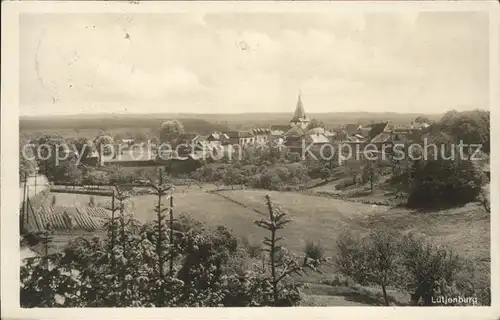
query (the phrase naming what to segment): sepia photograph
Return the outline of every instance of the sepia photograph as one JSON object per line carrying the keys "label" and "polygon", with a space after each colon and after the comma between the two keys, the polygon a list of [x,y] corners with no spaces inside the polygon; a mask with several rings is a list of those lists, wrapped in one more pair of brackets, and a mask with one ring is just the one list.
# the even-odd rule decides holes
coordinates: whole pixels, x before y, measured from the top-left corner
{"label": "sepia photograph", "polygon": [[[143,3],[118,6],[98,4],[87,10],[53,5],[14,6],[16,31],[3,30],[15,48],[16,63],[2,62],[13,74],[2,73],[2,301],[11,291],[19,308],[333,307],[492,307],[492,281],[492,209],[499,211],[491,187],[493,183],[493,111],[498,108],[492,73],[498,40],[490,5],[474,10],[394,10],[388,5],[375,9],[335,10],[332,4],[308,4],[219,3],[214,6],[179,2],[157,11]],[[8,288],[4,268],[10,267]],[[6,202],[11,203],[7,218]]]}

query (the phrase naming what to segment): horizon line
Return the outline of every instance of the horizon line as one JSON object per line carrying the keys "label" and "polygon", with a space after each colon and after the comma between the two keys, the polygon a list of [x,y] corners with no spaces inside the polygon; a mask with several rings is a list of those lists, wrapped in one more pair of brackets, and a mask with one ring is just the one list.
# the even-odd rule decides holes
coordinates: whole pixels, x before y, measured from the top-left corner
{"label": "horizon line", "polygon": [[[276,111],[276,112],[269,111],[269,112],[261,111],[263,112],[233,112],[219,113],[175,112],[157,112],[145,113],[139,112],[117,113],[113,112],[87,113],[69,113],[61,114],[57,113],[37,114],[20,114],[19,118],[55,117],[61,118],[75,116],[82,116],[86,117],[91,116],[137,116],[160,115],[208,115],[212,116],[221,115],[252,115],[275,114],[291,114],[291,112]],[[456,110],[457,109],[449,109],[449,110],[437,112],[409,112],[387,111],[337,111],[315,112],[306,112],[306,114],[346,114],[353,113],[376,114],[393,114],[408,115],[412,114],[425,115],[440,115],[452,110]],[[488,111],[488,109],[480,108],[470,108],[472,109],[460,110],[456,112],[464,112],[476,110],[483,110]]]}

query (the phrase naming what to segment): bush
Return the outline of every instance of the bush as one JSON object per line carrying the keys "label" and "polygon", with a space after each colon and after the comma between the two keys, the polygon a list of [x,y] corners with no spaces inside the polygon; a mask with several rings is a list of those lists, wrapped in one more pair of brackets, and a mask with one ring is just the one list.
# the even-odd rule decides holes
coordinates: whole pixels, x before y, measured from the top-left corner
{"label": "bush", "polygon": [[304,251],[307,257],[308,257],[312,259],[319,260],[325,258],[325,250],[323,246],[318,242],[316,243],[312,241],[307,241],[306,244]]}
{"label": "bush", "polygon": [[98,169],[92,168],[87,168],[87,170],[84,174],[83,180],[83,184],[94,185],[105,185],[109,184],[110,180],[110,174],[106,171]]}
{"label": "bush", "polygon": [[89,207],[93,208],[94,207],[96,206],[95,199],[92,195],[89,199],[89,204],[88,202]]}
{"label": "bush", "polygon": [[395,286],[398,282],[400,274],[400,269],[397,237],[396,233],[388,229],[382,229],[380,230],[375,230],[365,237],[356,237],[348,233],[342,235],[337,242],[337,246],[339,253],[337,261],[337,267],[342,274],[353,279],[363,285],[378,285],[381,287],[386,305],[390,303],[387,293],[387,286]]}
{"label": "bush", "polygon": [[440,291],[441,285],[445,283],[453,284],[457,279],[457,275],[465,265],[463,260],[451,250],[440,248],[437,247],[422,237],[415,236],[413,233],[405,236],[400,241],[402,264],[405,270],[403,282],[403,286],[411,295],[411,304],[433,305],[433,299]]}
{"label": "bush", "polygon": [[[21,267],[20,299],[22,307],[149,307],[286,306],[298,305],[301,298],[298,284],[290,278],[293,273],[301,273],[305,267],[316,269],[318,261],[310,259],[295,259],[283,247],[275,245],[280,238],[273,237],[274,242],[266,238],[264,244],[276,261],[267,266],[256,260],[250,264],[245,250],[227,228],[220,226],[214,229],[206,228],[203,224],[185,216],[168,220],[164,214],[166,208],[161,206],[161,198],[169,189],[169,185],[154,185],[160,204],[155,209],[157,220],[143,225],[124,212],[122,204],[128,198],[125,193],[117,189],[117,198],[119,215],[104,224],[108,235],[103,239],[96,237],[92,239],[78,238],[71,240],[62,252],[27,259]],[[282,213],[273,209],[270,218],[281,230],[288,221]],[[275,232],[275,228],[264,219],[256,223],[263,228],[268,227]],[[248,245],[256,255],[255,245]],[[26,242],[39,242],[34,239]],[[45,237],[45,246],[49,238]],[[271,268],[277,272],[270,273]]]}
{"label": "bush", "polygon": [[351,286],[355,283],[351,278],[346,276],[342,274],[337,274],[331,279],[327,279],[320,282],[324,284],[332,286],[336,286],[347,287]]}
{"label": "bush", "polygon": [[480,305],[489,303],[487,288],[475,288],[472,279],[474,264],[460,257],[451,250],[438,247],[423,238],[410,234],[404,236],[388,230],[374,230],[370,235],[362,237],[356,236],[348,232],[341,235],[337,242],[338,255],[337,266],[341,274],[363,285],[380,284],[386,305],[391,301],[386,292],[387,286],[404,290],[410,294],[410,304],[417,305],[436,305],[436,296],[481,296]]}
{"label": "bush", "polygon": [[343,190],[351,186],[355,185],[355,184],[352,178],[344,178],[335,185],[335,189],[338,190]]}
{"label": "bush", "polygon": [[250,258],[260,258],[262,254],[262,249],[260,244],[253,244],[249,242],[248,238],[245,237],[241,238],[240,243],[241,247],[246,251]]}
{"label": "bush", "polygon": [[408,200],[408,206],[414,208],[427,208],[456,206],[475,201],[481,193],[482,187],[486,180],[484,175],[481,170],[476,164],[469,160],[462,160],[457,162],[453,160],[430,160],[423,165],[417,167],[412,174],[412,188]]}

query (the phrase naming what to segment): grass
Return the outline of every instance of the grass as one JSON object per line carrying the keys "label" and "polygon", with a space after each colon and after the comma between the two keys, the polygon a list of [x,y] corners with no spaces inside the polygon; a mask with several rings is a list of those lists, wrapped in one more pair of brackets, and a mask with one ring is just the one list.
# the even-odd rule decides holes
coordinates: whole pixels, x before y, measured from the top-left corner
{"label": "grass", "polygon": [[[250,208],[254,208],[265,213],[265,206],[263,200],[265,194],[269,194],[275,203],[281,207],[292,216],[293,222],[281,233],[285,238],[285,243],[290,250],[297,252],[302,252],[307,241],[321,242],[327,256],[335,256],[335,242],[339,234],[346,229],[363,233],[381,227],[391,227],[401,232],[419,232],[429,237],[432,242],[450,248],[463,257],[473,261],[476,269],[475,276],[476,282],[482,285],[489,283],[490,269],[490,220],[488,215],[479,204],[472,204],[459,208],[425,213],[398,207],[394,207],[370,205],[288,192],[273,192],[258,190],[228,190],[219,192],[229,198]],[[327,268],[327,273],[334,272],[333,268]],[[307,277],[311,281],[314,277]]]}
{"label": "grass", "polygon": [[[327,256],[335,255],[335,242],[338,235],[346,229],[363,233],[382,226],[391,226],[400,231],[405,232],[413,231],[422,232],[436,242],[451,247],[460,254],[477,261],[489,261],[489,241],[490,222],[489,217],[478,204],[471,204],[460,208],[424,213],[413,210],[385,206],[369,205],[293,192],[284,192],[248,189],[244,190],[225,190],[213,193],[202,190],[196,186],[175,188],[174,206],[176,215],[185,214],[212,226],[223,225],[233,230],[237,236],[245,236],[253,243],[260,242],[264,233],[252,223],[267,213],[264,198],[266,194],[270,195],[273,203],[287,212],[293,220],[283,232],[285,245],[294,252],[302,252],[308,241],[321,242]],[[154,207],[158,198],[152,195],[134,196],[127,201],[127,207],[136,214],[136,218],[142,221],[150,221],[155,219]],[[97,206],[110,206],[110,197],[92,196],[77,194],[54,193],[58,206],[88,206],[90,197],[94,197]],[[52,194],[47,198],[51,199]]]}
{"label": "grass", "polygon": [[[436,244],[445,245],[464,257],[471,259],[476,265],[475,279],[478,283],[485,284],[489,282],[490,268],[490,219],[479,204],[471,204],[460,208],[431,212],[420,212],[399,207],[370,205],[294,192],[284,192],[248,189],[244,190],[224,190],[217,192],[206,192],[212,186],[206,186],[204,191],[196,186],[189,187],[177,187],[174,199],[174,211],[176,216],[183,214],[188,215],[211,226],[223,225],[231,229],[236,236],[246,237],[251,244],[259,244],[267,233],[255,225],[254,221],[267,214],[264,198],[267,193],[275,205],[289,213],[293,221],[279,234],[285,238],[283,244],[294,253],[302,254],[308,241],[322,244],[325,256],[335,257],[336,253],[335,244],[338,236],[344,229],[360,233],[366,233],[376,228],[390,226],[402,232],[418,231],[424,234]],[[352,288],[343,293],[322,291],[317,288],[308,293],[303,305],[330,305],[375,304],[378,293],[371,294]],[[142,221],[150,221],[155,219],[154,207],[158,198],[152,195],[133,196],[128,202],[127,207]],[[91,196],[75,194],[64,194],[58,193],[55,198],[58,205],[88,205]],[[302,280],[313,284],[335,277],[335,268],[331,265],[323,268],[324,274],[310,274]],[[96,203],[101,206],[110,204],[110,198],[94,196]],[[58,243],[62,243],[71,235],[63,235]],[[333,286],[322,285],[324,290]]]}
{"label": "grass", "polygon": [[284,192],[257,190],[226,190],[220,192],[220,194],[240,203],[242,208],[245,206],[249,208],[253,208],[264,214],[268,214],[265,204],[264,197],[267,193],[275,205],[287,212],[293,220],[281,233],[281,236],[285,237],[284,244],[291,250],[297,252],[302,252],[308,241],[319,242],[325,247],[325,255],[330,256],[335,253],[335,242],[339,234],[348,227],[350,230],[364,232],[368,230],[354,222],[357,217],[366,215],[374,210],[378,212],[381,208],[338,200],[312,196],[291,192]]}
{"label": "grass", "polygon": [[[233,230],[234,234],[238,236],[247,236],[251,243],[256,243],[262,240],[265,233],[252,223],[258,218],[256,213],[250,209],[244,208],[225,199],[215,194],[208,193],[195,186],[189,188],[185,187],[177,187],[174,196],[174,216],[187,215],[210,226],[214,226],[223,225]],[[157,204],[158,198],[153,195],[143,195],[130,198],[127,202],[126,206],[130,211],[134,212],[136,218],[142,222],[151,221],[156,219],[156,214],[153,209]],[[100,200],[108,206],[110,205],[110,197]],[[168,207],[168,200],[164,197],[163,204]]]}
{"label": "grass", "polygon": [[[342,286],[333,286],[313,283],[311,284],[307,284],[303,289],[304,296],[301,305],[306,306],[370,306],[368,305],[385,306],[382,290],[378,288],[364,287],[358,285]],[[396,305],[406,305],[410,298],[407,295],[395,290],[388,290],[387,293],[390,301]]]}
{"label": "grass", "polygon": [[[315,187],[307,190],[307,194],[338,198],[343,198],[341,199],[357,202],[383,204],[395,206],[401,204],[401,199],[396,198],[397,191],[395,187],[387,182],[389,176],[383,176],[375,183],[373,191],[370,187],[369,183],[357,184],[352,185],[352,177],[343,177],[329,181],[328,183],[321,185]],[[347,183],[348,185],[339,189],[337,187]]]}

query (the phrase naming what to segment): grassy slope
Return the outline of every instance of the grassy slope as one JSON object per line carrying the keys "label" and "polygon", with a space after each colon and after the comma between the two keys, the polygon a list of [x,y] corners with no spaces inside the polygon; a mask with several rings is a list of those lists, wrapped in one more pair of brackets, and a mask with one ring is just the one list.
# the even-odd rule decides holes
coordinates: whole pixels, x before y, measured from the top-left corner
{"label": "grassy slope", "polygon": [[476,268],[475,276],[478,283],[485,284],[489,283],[490,269],[490,222],[489,215],[477,204],[471,204],[464,207],[434,212],[421,212],[400,208],[367,205],[321,197],[317,197],[293,193],[269,192],[255,190],[243,192],[239,191],[224,191],[223,194],[245,205],[264,209],[262,199],[265,194],[269,194],[273,200],[294,217],[294,222],[284,232],[289,248],[299,253],[302,249],[304,241],[309,240],[320,241],[325,247],[327,255],[335,255],[335,239],[342,230],[346,229],[364,232],[382,227],[391,227],[403,232],[421,232],[436,244],[447,246],[462,256],[472,260]]}
{"label": "grassy slope", "polygon": [[[364,233],[378,227],[392,226],[400,231],[418,231],[427,235],[437,243],[449,246],[463,256],[475,260],[481,282],[488,280],[489,274],[490,223],[488,215],[478,206],[473,204],[466,207],[431,213],[416,212],[401,208],[370,205],[291,192],[279,192],[260,190],[225,190],[218,193],[209,193],[194,186],[188,189],[184,187],[177,188],[174,199],[175,215],[186,214],[211,226],[223,225],[233,230],[235,236],[245,236],[254,244],[260,243],[266,233],[254,225],[254,221],[266,213],[264,198],[268,193],[274,203],[290,214],[294,221],[280,234],[285,237],[284,243],[291,251],[301,254],[307,240],[320,241],[329,256],[335,256],[335,240],[342,231],[349,230]],[[155,196],[138,196],[131,199],[129,205],[139,220],[146,221],[156,218],[153,208],[157,200]],[[311,305],[348,305],[345,300],[343,304],[338,297],[325,297],[323,293],[314,289],[304,303]],[[58,205],[87,204],[89,196],[69,194],[56,194]],[[334,271],[332,266],[324,268],[325,275],[312,274],[303,280],[309,282],[331,278]],[[95,197],[98,204],[105,205],[111,199],[104,197]]]}
{"label": "grassy slope", "polygon": [[[490,219],[478,205],[473,204],[460,208],[437,212],[421,213],[401,208],[394,208],[383,206],[370,205],[291,192],[280,192],[260,190],[229,190],[219,191],[220,195],[206,192],[194,186],[188,189],[184,187],[178,188],[175,194],[174,203],[176,215],[188,214],[194,218],[213,226],[224,225],[233,230],[236,235],[248,237],[250,241],[256,243],[261,241],[264,232],[252,223],[261,217],[256,211],[266,214],[265,195],[269,194],[274,203],[290,214],[293,221],[283,232],[285,243],[292,251],[301,253],[307,240],[320,241],[325,248],[328,255],[335,255],[335,240],[341,231],[348,229],[352,231],[366,232],[378,227],[391,226],[401,231],[418,231],[427,235],[438,243],[450,246],[460,254],[476,261],[489,262]],[[158,198],[146,195],[134,197],[130,200],[129,207],[136,213],[138,220],[145,221],[154,219],[155,215],[153,208]],[[84,206],[88,204],[90,196],[74,194],[55,194],[57,205],[71,206],[75,204]],[[94,196],[97,205],[109,205],[110,198]]]}
{"label": "grassy slope", "polygon": [[[414,231],[421,232],[429,236],[438,243],[449,246],[462,255],[476,261],[484,261],[489,263],[490,235],[490,221],[489,216],[479,204],[470,204],[460,208],[430,212],[422,212],[400,208],[388,208],[386,214],[378,215],[366,215],[358,222],[364,227],[371,229],[386,226],[391,226],[401,231]],[[394,188],[385,183],[380,183],[372,193],[361,197],[349,197],[354,200],[361,199],[392,199]],[[353,190],[360,190],[364,186],[353,186],[341,191],[335,190],[335,184],[339,181],[335,181],[309,190],[309,194],[345,194]],[[488,189],[489,185],[484,187]]]}

